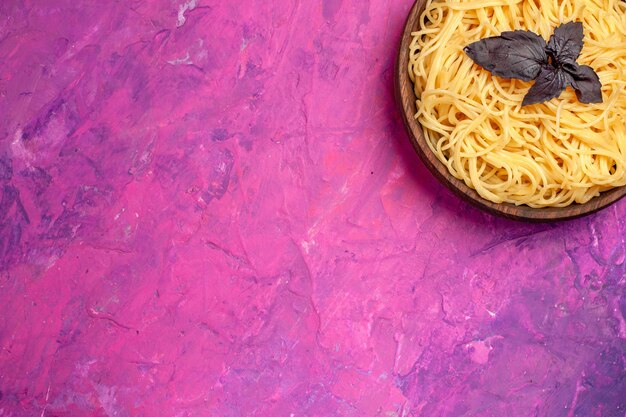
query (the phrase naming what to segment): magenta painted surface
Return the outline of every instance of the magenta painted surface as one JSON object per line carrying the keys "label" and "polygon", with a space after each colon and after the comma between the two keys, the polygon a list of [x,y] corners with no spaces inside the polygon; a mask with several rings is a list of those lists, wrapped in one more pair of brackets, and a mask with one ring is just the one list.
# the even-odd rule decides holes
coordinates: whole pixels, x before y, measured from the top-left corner
{"label": "magenta painted surface", "polygon": [[410,149],[392,98],[394,51],[411,1],[361,0],[120,1],[2,0],[0,8],[0,416],[135,416],[402,417],[475,416],[624,417],[626,410],[626,258],[624,222],[626,201],[588,218],[555,225],[526,225],[489,217],[457,200],[430,176]]}

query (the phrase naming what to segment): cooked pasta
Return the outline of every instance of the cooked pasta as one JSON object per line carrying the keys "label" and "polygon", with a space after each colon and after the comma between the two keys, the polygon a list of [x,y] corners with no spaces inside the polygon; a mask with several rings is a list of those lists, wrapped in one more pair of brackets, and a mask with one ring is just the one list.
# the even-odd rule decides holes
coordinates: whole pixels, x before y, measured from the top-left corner
{"label": "cooked pasta", "polygon": [[[606,190],[626,184],[626,3],[622,0],[429,0],[421,17],[421,29],[413,34],[408,70],[418,98],[416,118],[422,126],[428,145],[453,176],[463,181],[485,199],[498,203],[505,202],[539,208],[584,203]],[[584,46],[577,63],[591,66],[599,76],[602,86],[603,104],[582,104],[570,86],[558,97],[547,102],[522,107],[522,100],[533,83],[496,77],[476,64],[464,53],[463,48],[475,41],[517,29],[533,31],[548,40],[555,27],[569,21],[581,21],[584,28]]]}

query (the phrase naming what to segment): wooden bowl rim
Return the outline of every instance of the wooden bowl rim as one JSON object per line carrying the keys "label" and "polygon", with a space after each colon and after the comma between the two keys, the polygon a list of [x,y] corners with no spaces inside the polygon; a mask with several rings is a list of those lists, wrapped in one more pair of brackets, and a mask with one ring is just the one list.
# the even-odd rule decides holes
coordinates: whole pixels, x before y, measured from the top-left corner
{"label": "wooden bowl rim", "polygon": [[416,98],[411,80],[408,73],[409,49],[412,38],[411,34],[418,27],[421,14],[428,0],[416,0],[409,14],[404,26],[395,69],[395,95],[397,103],[401,110],[403,121],[414,149],[429,171],[444,185],[459,197],[488,212],[514,220],[536,222],[557,221],[576,218],[594,213],[616,202],[626,195],[626,187],[624,186],[605,191],[585,204],[575,204],[565,207],[532,208],[528,206],[518,206],[508,203],[494,203],[483,198],[473,189],[469,187],[462,181],[452,176],[445,165],[436,157],[427,144],[420,124],[414,117],[416,110]]}

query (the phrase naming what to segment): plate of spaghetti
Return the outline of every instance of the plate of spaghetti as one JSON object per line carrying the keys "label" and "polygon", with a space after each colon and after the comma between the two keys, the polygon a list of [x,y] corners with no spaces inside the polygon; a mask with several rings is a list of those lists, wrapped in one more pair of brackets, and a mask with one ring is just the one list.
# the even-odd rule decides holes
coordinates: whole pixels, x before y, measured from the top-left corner
{"label": "plate of spaghetti", "polygon": [[626,2],[622,0],[417,0],[407,19],[398,56],[396,72],[396,97],[413,146],[429,170],[445,185],[458,195],[481,208],[516,220],[544,221],[568,219],[592,213],[613,203],[626,195]]}

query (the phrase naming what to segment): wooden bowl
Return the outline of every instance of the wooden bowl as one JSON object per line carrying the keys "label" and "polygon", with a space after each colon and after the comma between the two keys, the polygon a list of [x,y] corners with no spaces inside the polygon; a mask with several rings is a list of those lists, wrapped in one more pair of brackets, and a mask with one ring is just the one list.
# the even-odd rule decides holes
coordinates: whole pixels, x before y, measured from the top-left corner
{"label": "wooden bowl", "polygon": [[419,29],[420,17],[428,0],[417,0],[411,10],[404,28],[396,64],[395,93],[397,103],[400,108],[405,126],[413,146],[422,161],[433,175],[456,195],[472,204],[493,214],[516,220],[535,222],[555,221],[575,218],[593,213],[617,201],[626,195],[626,187],[620,187],[602,193],[585,204],[573,204],[566,207],[532,208],[525,205],[519,206],[508,203],[494,203],[483,198],[474,190],[469,187],[462,181],[457,179],[450,174],[447,168],[436,156],[427,145],[422,128],[419,123],[414,117],[416,113],[416,98],[413,86],[408,74],[409,48],[412,38],[411,33]]}

